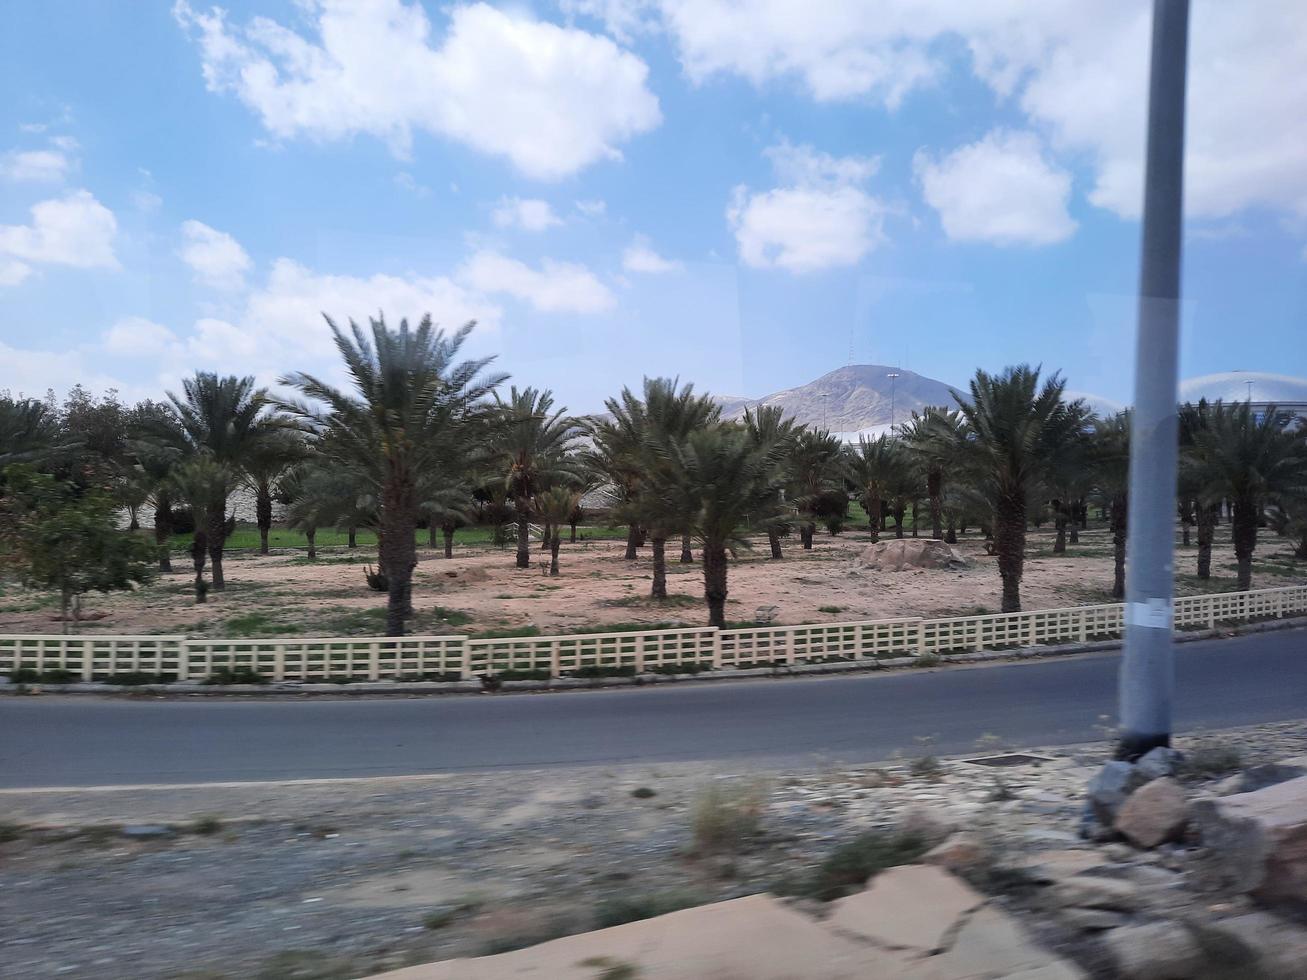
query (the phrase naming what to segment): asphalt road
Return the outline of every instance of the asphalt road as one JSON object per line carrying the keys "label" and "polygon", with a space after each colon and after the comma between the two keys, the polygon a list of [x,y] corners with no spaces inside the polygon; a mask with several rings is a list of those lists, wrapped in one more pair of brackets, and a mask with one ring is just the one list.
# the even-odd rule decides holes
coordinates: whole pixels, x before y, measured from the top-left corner
{"label": "asphalt road", "polygon": [[[992,734],[1015,746],[1067,744],[1095,740],[1114,719],[1118,654],[1109,653],[999,665],[890,673],[667,685],[646,688],[549,694],[340,700],[146,700],[48,696],[0,699],[0,788],[265,780],[436,773],[468,769],[709,760],[731,761],[735,766],[882,761],[895,756],[975,752],[978,738]],[[1181,644],[1177,658],[1177,728],[1180,732],[1307,718],[1307,629]]]}

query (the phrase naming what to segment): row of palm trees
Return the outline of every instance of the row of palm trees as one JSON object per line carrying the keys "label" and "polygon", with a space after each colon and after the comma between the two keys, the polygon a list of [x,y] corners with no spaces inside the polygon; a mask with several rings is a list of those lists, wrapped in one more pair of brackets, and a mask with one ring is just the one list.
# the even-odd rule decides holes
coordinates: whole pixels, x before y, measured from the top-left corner
{"label": "row of palm trees", "polygon": [[[145,402],[130,409],[75,391],[61,412],[45,402],[0,398],[0,463],[34,460],[71,480],[113,486],[135,526],[138,510],[152,503],[161,567],[169,571],[174,518],[189,513],[195,532],[192,554],[197,602],[225,586],[223,563],[230,497],[242,486],[252,494],[264,552],[278,502],[288,525],[304,531],[314,557],[316,529],[376,530],[389,635],[401,635],[412,612],[411,587],[418,527],[441,532],[448,557],[457,528],[480,518],[515,530],[517,566],[528,568],[533,524],[557,575],[562,527],[582,520],[582,496],[595,492],[609,499],[613,520],[628,527],[626,558],[648,545],[653,558],[652,599],[666,599],[668,542],[680,543],[680,561],[691,562],[698,542],[710,624],[725,625],[729,559],[755,535],[765,535],[774,560],[793,531],[808,550],[820,525],[837,534],[848,522],[851,499],[861,502],[873,540],[891,525],[901,538],[910,512],[914,536],[927,524],[933,537],[953,543],[970,526],[983,530],[1000,569],[1003,611],[1018,611],[1028,527],[1053,520],[1055,553],[1076,542],[1094,503],[1109,523],[1116,558],[1112,595],[1123,596],[1128,499],[1129,415],[1096,418],[1082,401],[1066,398],[1063,380],[1024,365],[996,374],[979,371],[955,406],[927,408],[890,433],[849,446],[829,432],[797,424],[772,406],[749,410],[740,421],[724,421],[715,401],[672,379],[647,379],[639,393],[625,388],[596,420],[569,416],[547,390],[508,388],[489,358],[460,358],[472,324],[447,335],[427,319],[391,329],[382,318],[344,328],[327,319],[350,384],[343,388],[304,372],[280,379],[294,397],[274,398],[250,379],[198,373],[164,403]],[[1307,456],[1302,431],[1285,413],[1217,402],[1182,407],[1178,515],[1185,531],[1198,530],[1198,576],[1209,577],[1215,524],[1229,512],[1241,589],[1249,587],[1258,529],[1264,525],[1296,540],[1299,558],[1307,558]]]}

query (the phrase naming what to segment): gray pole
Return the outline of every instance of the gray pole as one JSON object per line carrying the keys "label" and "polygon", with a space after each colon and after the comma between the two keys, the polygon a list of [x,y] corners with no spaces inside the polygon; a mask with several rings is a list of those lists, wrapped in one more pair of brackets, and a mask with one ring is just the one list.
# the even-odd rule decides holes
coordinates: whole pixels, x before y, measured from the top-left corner
{"label": "gray pole", "polygon": [[1133,760],[1151,748],[1171,743],[1174,677],[1172,633],[1174,526],[1178,447],[1177,387],[1186,58],[1189,0],[1154,0],[1135,387],[1130,459],[1125,646],[1120,675],[1120,728],[1117,758]]}

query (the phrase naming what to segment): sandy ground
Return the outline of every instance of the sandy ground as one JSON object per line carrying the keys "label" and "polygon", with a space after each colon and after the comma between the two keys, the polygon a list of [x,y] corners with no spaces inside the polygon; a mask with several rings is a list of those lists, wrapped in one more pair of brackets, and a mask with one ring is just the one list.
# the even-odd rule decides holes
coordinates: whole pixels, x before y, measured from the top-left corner
{"label": "sandy ground", "polygon": [[[669,542],[669,600],[650,601],[651,559],[646,547],[635,562],[624,560],[621,541],[584,541],[562,546],[560,577],[546,577],[538,546],[533,546],[533,568],[516,570],[513,551],[484,546],[458,547],[450,560],[423,549],[414,578],[415,633],[450,633],[535,627],[543,633],[603,628],[612,624],[704,624],[701,565],[678,563],[679,549]],[[363,548],[355,551],[323,551],[313,564],[293,550],[265,556],[232,552],[226,562],[228,588],[197,607],[193,601],[184,560],[175,559],[177,571],[131,594],[87,597],[86,610],[104,617],[81,625],[81,631],[120,634],[174,632],[195,635],[374,635],[381,631],[384,598],[366,587],[363,566],[376,556]],[[817,538],[812,551],[802,551],[796,538],[786,540],[783,560],[770,561],[764,540],[731,562],[727,619],[740,622],[771,618],[779,624],[998,612],[1000,582],[994,558],[984,555],[984,541],[974,532],[958,545],[970,564],[961,570],[876,571],[860,567],[856,559],[870,544],[865,530]],[[1052,555],[1052,528],[1031,531],[1022,590],[1024,606],[1029,609],[1108,602],[1112,571],[1110,540],[1104,527],[1096,522],[1065,555]],[[0,598],[0,633],[58,632],[57,609],[52,597],[10,590]],[[1293,561],[1286,541],[1263,535],[1258,550],[1254,588],[1307,583],[1307,563]],[[1223,526],[1213,561],[1214,578],[1202,583],[1193,577],[1194,547],[1178,551],[1179,592],[1234,590],[1233,555]]]}

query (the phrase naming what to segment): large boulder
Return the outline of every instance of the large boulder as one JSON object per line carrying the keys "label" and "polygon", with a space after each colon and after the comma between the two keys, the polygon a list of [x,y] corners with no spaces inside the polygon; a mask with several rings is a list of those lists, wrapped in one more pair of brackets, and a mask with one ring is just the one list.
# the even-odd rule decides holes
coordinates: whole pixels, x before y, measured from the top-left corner
{"label": "large boulder", "polygon": [[1114,825],[1117,812],[1131,794],[1148,781],[1148,777],[1137,769],[1133,764],[1123,761],[1112,761],[1105,764],[1091,780],[1088,787],[1088,807],[1093,816],[1102,826],[1110,828]]}
{"label": "large boulder", "polygon": [[1150,849],[1178,837],[1186,824],[1186,797],[1179,783],[1167,776],[1149,782],[1133,792],[1117,810],[1113,827],[1136,847]]}
{"label": "large boulder", "polygon": [[1190,814],[1209,853],[1210,867],[1224,884],[1249,893],[1261,901],[1307,905],[1307,777],[1302,777],[1252,792],[1217,798],[1200,798],[1191,805]]}
{"label": "large boulder", "polygon": [[941,541],[933,539],[893,539],[869,545],[857,559],[858,566],[870,569],[893,572],[916,569],[953,569],[966,567],[969,563],[955,548]]}

